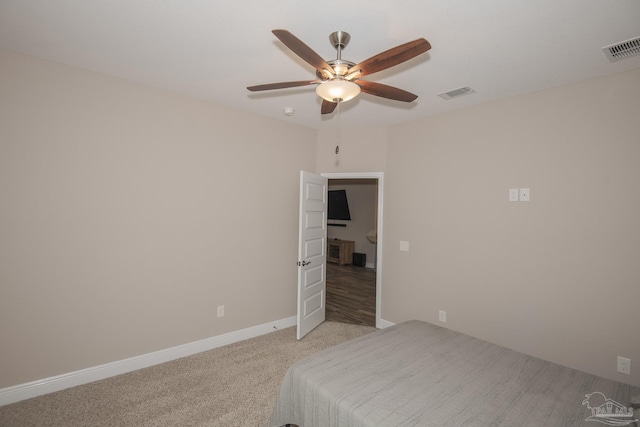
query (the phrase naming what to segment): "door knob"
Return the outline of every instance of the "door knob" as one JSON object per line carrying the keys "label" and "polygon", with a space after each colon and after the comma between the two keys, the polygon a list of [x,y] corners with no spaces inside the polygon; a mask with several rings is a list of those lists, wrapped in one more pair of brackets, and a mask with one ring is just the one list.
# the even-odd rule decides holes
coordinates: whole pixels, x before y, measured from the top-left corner
{"label": "door knob", "polygon": [[299,260],[298,265],[299,266],[305,266],[309,264],[311,264],[311,262],[304,261],[300,262]]}

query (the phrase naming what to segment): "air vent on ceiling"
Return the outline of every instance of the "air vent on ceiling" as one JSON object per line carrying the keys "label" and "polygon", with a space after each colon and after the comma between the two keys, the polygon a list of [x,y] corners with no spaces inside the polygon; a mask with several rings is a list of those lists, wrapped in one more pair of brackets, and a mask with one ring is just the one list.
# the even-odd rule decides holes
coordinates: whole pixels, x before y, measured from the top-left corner
{"label": "air vent on ceiling", "polygon": [[619,61],[636,56],[640,55],[640,37],[632,39],[602,48],[603,51],[611,63]]}
{"label": "air vent on ceiling", "polygon": [[476,92],[471,88],[467,86],[455,89],[442,93],[441,93],[437,95],[443,98],[443,99],[448,100],[458,97],[470,94]]}

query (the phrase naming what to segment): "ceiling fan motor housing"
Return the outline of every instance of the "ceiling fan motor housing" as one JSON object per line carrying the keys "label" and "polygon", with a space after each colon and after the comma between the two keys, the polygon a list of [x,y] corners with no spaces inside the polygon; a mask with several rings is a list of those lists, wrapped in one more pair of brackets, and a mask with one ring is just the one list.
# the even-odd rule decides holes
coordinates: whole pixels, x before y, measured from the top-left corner
{"label": "ceiling fan motor housing", "polygon": [[[326,62],[332,67],[337,78],[344,77],[347,73],[349,69],[355,65],[353,62],[340,59],[332,60]],[[325,75],[319,72],[321,71],[315,71],[318,78],[325,80],[327,79]]]}
{"label": "ceiling fan motor housing", "polygon": [[[334,60],[326,62],[333,68],[335,76],[345,76],[350,68],[356,64],[354,62],[341,60],[341,52],[348,44],[350,40],[350,34],[344,31],[337,31],[329,34],[329,39],[332,45],[337,51],[337,58]],[[325,80],[327,75],[323,75],[320,71],[315,71],[318,78]]]}

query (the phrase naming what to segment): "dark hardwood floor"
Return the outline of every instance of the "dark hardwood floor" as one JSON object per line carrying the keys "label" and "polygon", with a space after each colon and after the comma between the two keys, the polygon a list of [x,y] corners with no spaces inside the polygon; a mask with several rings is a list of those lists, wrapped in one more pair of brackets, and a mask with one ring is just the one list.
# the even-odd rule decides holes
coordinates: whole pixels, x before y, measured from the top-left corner
{"label": "dark hardwood floor", "polygon": [[360,325],[375,326],[376,298],[376,273],[374,269],[350,265],[340,265],[333,263],[327,263],[326,298],[326,320]]}

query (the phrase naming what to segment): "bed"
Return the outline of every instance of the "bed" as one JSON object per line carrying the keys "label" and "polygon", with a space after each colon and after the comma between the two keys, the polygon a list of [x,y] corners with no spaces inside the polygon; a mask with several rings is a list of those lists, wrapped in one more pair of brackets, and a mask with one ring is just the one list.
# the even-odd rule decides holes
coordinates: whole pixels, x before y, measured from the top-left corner
{"label": "bed", "polygon": [[563,426],[634,425],[632,416],[611,415],[607,419],[621,424],[604,423],[604,404],[612,411],[628,411],[631,397],[640,394],[640,388],[604,379],[539,359],[447,329],[421,321],[409,321],[361,337],[315,354],[292,365],[285,375],[271,421],[271,427],[293,424],[302,427],[359,426]]}

